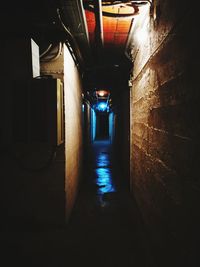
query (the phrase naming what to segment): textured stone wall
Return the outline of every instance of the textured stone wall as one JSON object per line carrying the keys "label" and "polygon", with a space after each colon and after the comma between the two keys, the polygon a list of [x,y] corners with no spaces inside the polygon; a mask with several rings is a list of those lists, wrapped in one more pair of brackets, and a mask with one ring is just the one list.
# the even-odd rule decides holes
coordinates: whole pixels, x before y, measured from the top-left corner
{"label": "textured stone wall", "polygon": [[197,26],[197,14],[186,5],[185,1],[178,3],[178,1],[155,1],[154,18],[147,15],[137,21],[135,26],[140,32],[142,25],[146,35],[142,41],[138,40],[137,29],[135,34],[132,54],[134,58],[133,79],[133,85],[131,89],[131,137],[131,188],[134,193],[154,244],[159,250],[155,252],[157,258],[167,257],[167,261],[158,266],[172,265],[169,266],[183,266],[184,261],[188,259],[195,264],[196,256],[196,242],[198,234],[199,212],[198,208],[200,187],[198,171],[199,159],[199,135],[200,131],[199,116],[199,86],[198,82],[199,54],[196,38]]}

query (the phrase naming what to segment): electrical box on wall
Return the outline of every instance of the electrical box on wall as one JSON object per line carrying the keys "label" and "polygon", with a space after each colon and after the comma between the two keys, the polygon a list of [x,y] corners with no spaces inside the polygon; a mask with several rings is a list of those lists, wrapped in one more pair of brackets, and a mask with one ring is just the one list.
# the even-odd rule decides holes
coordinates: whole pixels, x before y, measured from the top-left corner
{"label": "electrical box on wall", "polygon": [[63,84],[60,79],[46,78],[42,78],[38,79],[34,79],[27,81],[16,81],[13,86],[12,94],[13,126],[13,142],[46,142],[56,146],[62,144],[64,141],[64,120],[63,97]]}

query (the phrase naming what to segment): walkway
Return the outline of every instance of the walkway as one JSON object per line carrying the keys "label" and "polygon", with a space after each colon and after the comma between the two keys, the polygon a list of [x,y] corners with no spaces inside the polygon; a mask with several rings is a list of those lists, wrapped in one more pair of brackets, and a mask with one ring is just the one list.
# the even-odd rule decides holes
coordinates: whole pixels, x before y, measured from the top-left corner
{"label": "walkway", "polygon": [[150,263],[151,256],[139,212],[133,199],[130,195],[121,175],[119,167],[112,152],[112,148],[108,141],[96,141],[90,153],[86,158],[85,167],[85,175],[75,207],[68,225],[66,228],[40,230],[35,229],[32,231],[7,233],[8,236],[4,237],[2,254],[4,254],[2,260],[4,267],[16,265],[30,267],[77,267],[81,266],[90,267],[156,267]]}
{"label": "walkway", "polygon": [[72,266],[79,266],[83,264],[84,266],[121,267],[150,267],[150,256],[141,219],[137,207],[130,194],[120,173],[119,165],[116,161],[117,159],[112,153],[112,148],[108,141],[96,141],[93,146],[92,153],[88,159],[88,162],[85,180],[87,181],[83,186],[81,191],[69,225],[69,229],[71,241],[70,253],[72,262],[74,261]]}

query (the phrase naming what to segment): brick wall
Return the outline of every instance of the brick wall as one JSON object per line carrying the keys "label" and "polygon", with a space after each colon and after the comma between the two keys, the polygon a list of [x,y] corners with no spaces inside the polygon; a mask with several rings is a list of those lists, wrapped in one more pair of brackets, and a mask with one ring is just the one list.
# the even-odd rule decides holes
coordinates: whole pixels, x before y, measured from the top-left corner
{"label": "brick wall", "polygon": [[[195,239],[197,238],[199,217],[198,205],[199,199],[199,176],[197,171],[199,163],[199,134],[200,130],[199,123],[199,94],[198,86],[199,53],[196,41],[197,21],[197,15],[185,2],[171,1],[156,1],[155,11],[156,17],[149,17],[147,9],[147,15],[137,20],[135,25],[136,29],[134,47],[132,53],[134,57],[133,80],[133,85],[131,89],[131,169],[131,188],[135,195],[155,247],[154,251],[157,258],[167,257],[167,261],[158,266],[172,265],[169,266],[182,266],[186,259],[195,264],[196,248]],[[143,24],[146,35],[142,41],[137,39],[137,26],[139,32]]]}

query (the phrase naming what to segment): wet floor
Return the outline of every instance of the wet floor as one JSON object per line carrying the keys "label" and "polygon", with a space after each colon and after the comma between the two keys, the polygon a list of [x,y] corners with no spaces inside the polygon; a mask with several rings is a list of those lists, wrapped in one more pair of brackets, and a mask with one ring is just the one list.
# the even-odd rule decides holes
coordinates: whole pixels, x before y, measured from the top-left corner
{"label": "wet floor", "polygon": [[85,163],[84,177],[77,200],[76,204],[67,227],[47,230],[43,231],[21,232],[17,232],[9,233],[10,237],[6,237],[9,242],[3,242],[4,250],[7,245],[7,254],[5,254],[4,266],[13,266],[13,264],[20,264],[20,266],[35,266],[61,267],[65,266],[74,267],[82,266],[103,267],[153,267],[150,249],[138,208],[133,198],[130,194],[126,183],[127,179],[122,174],[120,168],[120,163],[113,152],[112,147],[108,141],[97,141],[93,145]]}
{"label": "wet floor", "polygon": [[85,179],[87,181],[84,185],[81,191],[69,225],[73,247],[71,247],[72,254],[77,255],[77,249],[79,250],[78,254],[79,256],[73,266],[79,266],[80,257],[85,265],[94,266],[104,266],[145,267],[152,266],[152,261],[140,214],[135,203],[128,190],[126,183],[126,177],[122,177],[119,162],[113,153],[112,147],[108,141],[98,141],[94,143],[91,156],[90,156]]}

